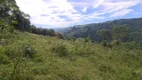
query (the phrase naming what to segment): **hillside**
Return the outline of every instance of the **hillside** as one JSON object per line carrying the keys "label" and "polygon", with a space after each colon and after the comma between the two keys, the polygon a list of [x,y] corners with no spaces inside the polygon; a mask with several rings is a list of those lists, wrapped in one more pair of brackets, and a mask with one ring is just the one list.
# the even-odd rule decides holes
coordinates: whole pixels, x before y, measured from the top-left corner
{"label": "hillside", "polygon": [[[95,23],[83,25],[79,25],[68,28],[65,29],[61,31],[62,30],[60,30],[64,35],[66,37],[84,38],[89,37],[93,40],[96,41],[103,41],[102,37],[101,39],[102,36],[98,34],[98,32],[104,30],[102,31],[107,31],[107,33],[111,35],[110,36],[109,40],[110,38],[112,41],[113,33],[113,29],[116,27],[123,26],[127,28],[128,28],[128,32],[129,36],[128,34],[129,39],[126,41],[134,41],[138,42],[142,40],[142,18],[134,18],[132,19],[122,19],[110,21],[105,22],[101,23]],[[110,35],[107,35],[105,36],[109,36]],[[107,40],[106,38],[105,40]]]}
{"label": "hillside", "polygon": [[134,45],[134,44],[125,43],[118,46],[116,46],[111,49],[106,47],[106,48],[103,47],[98,44],[96,44],[89,42],[84,42],[83,40],[75,41],[70,41],[59,39],[55,37],[42,36],[29,33],[25,32],[14,31],[12,34],[6,35],[3,37],[1,37],[0,46],[0,80],[141,80],[142,78],[142,52],[141,50],[133,49]]}
{"label": "hillside", "polygon": [[[0,80],[142,80],[142,42],[138,42],[142,39],[142,25],[141,27],[142,22],[142,18],[136,19],[119,20],[104,22],[106,23],[91,24],[76,26],[71,28],[67,28],[65,33],[67,38],[72,38],[67,40],[59,33],[56,32],[52,29],[40,28],[36,26],[31,24],[30,20],[30,16],[21,11],[17,4],[15,0],[1,0],[0,3],[0,62]],[[104,41],[100,43],[92,42],[92,40],[99,41]],[[79,37],[83,37],[84,38],[74,39]],[[105,40],[111,41],[109,43]],[[114,27],[119,26],[121,27]],[[132,41],[134,42],[128,42]]]}

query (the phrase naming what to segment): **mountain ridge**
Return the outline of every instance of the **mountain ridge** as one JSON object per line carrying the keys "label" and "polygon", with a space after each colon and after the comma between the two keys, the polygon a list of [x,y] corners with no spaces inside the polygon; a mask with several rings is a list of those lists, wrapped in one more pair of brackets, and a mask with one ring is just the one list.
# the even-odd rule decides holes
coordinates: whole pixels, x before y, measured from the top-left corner
{"label": "mountain ridge", "polygon": [[[97,31],[105,29],[109,31],[111,34],[114,27],[124,26],[128,28],[129,30],[129,32],[130,36],[135,37],[133,36],[132,35],[137,32],[137,33],[139,33],[134,35],[138,35],[142,34],[141,31],[142,33],[142,18],[133,18],[131,19],[120,19],[109,21],[99,23],[95,23],[82,25],[78,25],[64,29],[60,32],[66,37],[70,37],[81,38],[85,38],[89,36],[92,40],[99,41],[101,40],[98,38],[96,38],[101,36],[97,35]],[[137,40],[134,40],[134,38],[128,41],[140,41],[141,39],[141,38]]]}

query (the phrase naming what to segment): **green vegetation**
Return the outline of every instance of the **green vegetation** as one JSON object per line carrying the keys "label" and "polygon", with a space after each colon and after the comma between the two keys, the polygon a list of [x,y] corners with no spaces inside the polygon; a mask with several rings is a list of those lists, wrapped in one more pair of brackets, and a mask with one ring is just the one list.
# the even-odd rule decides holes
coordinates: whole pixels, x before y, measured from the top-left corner
{"label": "green vegetation", "polygon": [[[140,40],[141,36],[139,37],[135,37],[138,41],[127,42],[130,38],[126,37],[131,34],[129,34],[129,29],[124,26],[120,26],[112,28],[112,33],[107,29],[98,29],[99,31],[96,30],[98,36],[102,42],[101,45],[95,42],[92,42],[91,37],[92,39],[91,33],[85,33],[90,30],[95,31],[89,27],[85,27],[80,30],[82,31],[77,33],[83,35],[81,36],[85,38],[81,38],[75,39],[80,36],[73,33],[72,32],[73,36],[68,40],[64,40],[62,34],[58,33],[51,29],[37,28],[33,25],[30,24],[29,15],[25,14],[26,13],[21,12],[16,4],[15,0],[1,0],[0,3],[0,60],[0,80],[142,80],[142,43]],[[80,28],[73,27],[72,30],[77,30]],[[138,31],[138,35],[142,30]],[[133,37],[135,36],[131,36],[131,39]],[[135,35],[136,34],[134,30]]]}
{"label": "green vegetation", "polygon": [[135,18],[131,19],[124,19],[109,21],[101,23],[95,23],[83,25],[79,25],[63,29],[64,30],[60,30],[65,37],[70,38],[72,37],[77,38],[85,38],[89,36],[91,40],[98,42],[101,42],[105,40],[109,42],[113,41],[111,40],[116,40],[116,39],[121,41],[124,42],[129,42],[134,41],[138,43],[142,40],[142,18]]}
{"label": "green vegetation", "polygon": [[134,42],[128,43],[123,43],[119,44],[116,40],[111,43],[117,45],[112,47],[112,50],[108,47],[104,47],[98,44],[95,44],[91,42],[86,42],[82,39],[74,41],[70,41],[59,39],[55,37],[53,37],[41,36],[25,32],[14,31],[9,38],[5,37],[1,42],[1,43],[5,43],[0,45],[0,79],[3,80],[141,80],[142,76],[142,58],[141,53],[142,55],[142,51],[140,48],[140,44],[132,43]]}
{"label": "green vegetation", "polygon": [[20,11],[19,7],[17,5],[15,0],[1,0],[0,3],[0,32],[4,32],[2,31],[8,32],[6,31],[11,32],[13,32],[14,29],[22,31],[26,31],[31,33],[38,34],[46,36],[55,36],[59,38],[63,38],[63,37],[60,33],[56,33],[53,29],[40,28],[36,28],[36,26],[32,25],[31,26],[30,17],[29,15],[24,13],[25,12]]}

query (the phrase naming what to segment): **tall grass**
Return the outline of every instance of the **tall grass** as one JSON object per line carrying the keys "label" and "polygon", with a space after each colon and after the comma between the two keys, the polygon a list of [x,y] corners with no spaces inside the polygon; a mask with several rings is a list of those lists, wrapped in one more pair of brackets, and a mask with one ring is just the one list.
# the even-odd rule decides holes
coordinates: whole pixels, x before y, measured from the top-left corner
{"label": "tall grass", "polygon": [[141,80],[142,78],[142,52],[140,48],[132,48],[136,45],[131,45],[127,43],[123,44],[123,43],[114,47],[111,50],[110,48],[101,46],[101,45],[90,42],[78,41],[69,41],[60,39],[53,37],[42,36],[28,33],[24,32],[20,32],[16,31],[15,33],[11,34],[14,37],[5,38],[6,44],[2,45],[0,45],[0,80]]}

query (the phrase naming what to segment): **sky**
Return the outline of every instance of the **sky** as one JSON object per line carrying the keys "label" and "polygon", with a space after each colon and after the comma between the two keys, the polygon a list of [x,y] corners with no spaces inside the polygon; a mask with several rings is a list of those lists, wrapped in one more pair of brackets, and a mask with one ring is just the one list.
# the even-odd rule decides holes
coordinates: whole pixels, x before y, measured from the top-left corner
{"label": "sky", "polygon": [[19,5],[20,10],[30,15],[31,18],[30,19],[31,23],[37,26],[37,27],[52,28],[62,28],[77,25],[93,23],[104,22],[110,20],[118,19],[131,18],[138,18],[142,17],[142,0],[16,0],[18,7]]}

